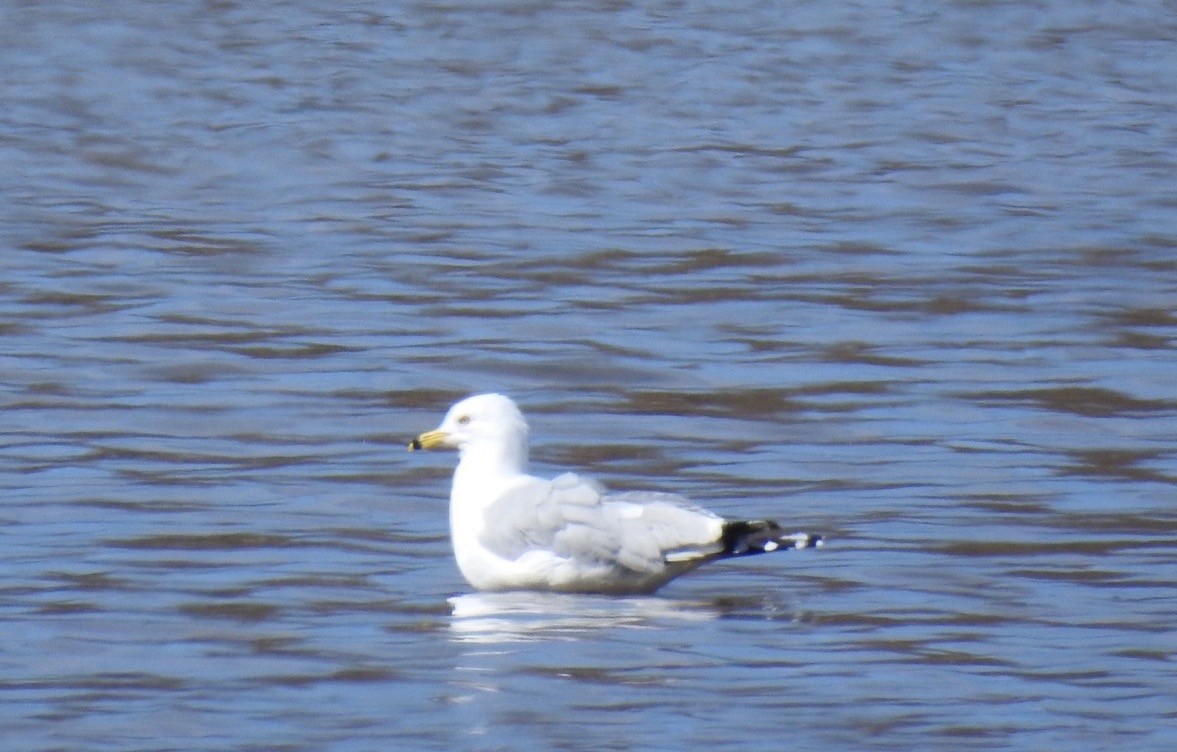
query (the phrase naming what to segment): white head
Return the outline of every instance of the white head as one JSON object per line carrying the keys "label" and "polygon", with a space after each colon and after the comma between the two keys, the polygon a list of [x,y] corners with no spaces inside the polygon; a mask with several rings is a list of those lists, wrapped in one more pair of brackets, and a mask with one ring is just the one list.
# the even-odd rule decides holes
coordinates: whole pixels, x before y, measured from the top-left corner
{"label": "white head", "polygon": [[521,412],[512,400],[500,394],[480,394],[463,400],[452,406],[438,428],[420,435],[409,444],[410,449],[458,448],[464,461],[468,458],[497,465],[504,469],[522,472],[526,466],[528,450],[528,426]]}

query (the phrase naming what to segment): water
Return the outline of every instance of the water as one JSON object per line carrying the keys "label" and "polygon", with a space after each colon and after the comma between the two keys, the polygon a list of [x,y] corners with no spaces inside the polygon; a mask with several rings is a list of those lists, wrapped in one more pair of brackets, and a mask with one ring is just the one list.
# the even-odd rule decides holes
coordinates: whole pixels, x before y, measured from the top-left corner
{"label": "water", "polygon": [[[0,383],[4,384],[0,444],[0,731],[12,750],[737,749],[1169,750],[1176,746],[1177,334],[1177,23],[1172,3],[531,3],[476,4],[7,3],[0,12]],[[494,389],[513,394],[531,417],[536,471],[585,470],[613,487],[677,490],[726,515],[774,516],[831,538],[826,549],[713,566],[640,600],[469,593],[449,557],[445,504],[452,456],[407,454],[403,444],[467,392]]]}

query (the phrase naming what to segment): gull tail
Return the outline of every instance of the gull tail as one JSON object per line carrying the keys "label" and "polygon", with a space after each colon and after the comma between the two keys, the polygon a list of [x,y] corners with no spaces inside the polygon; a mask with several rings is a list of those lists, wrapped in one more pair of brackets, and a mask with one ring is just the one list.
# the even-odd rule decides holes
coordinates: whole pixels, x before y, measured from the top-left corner
{"label": "gull tail", "polygon": [[723,556],[730,557],[760,554],[780,550],[811,548],[823,545],[824,541],[823,536],[801,532],[786,533],[777,522],[769,520],[757,520],[755,521],[728,521],[723,524],[721,540],[724,547]]}

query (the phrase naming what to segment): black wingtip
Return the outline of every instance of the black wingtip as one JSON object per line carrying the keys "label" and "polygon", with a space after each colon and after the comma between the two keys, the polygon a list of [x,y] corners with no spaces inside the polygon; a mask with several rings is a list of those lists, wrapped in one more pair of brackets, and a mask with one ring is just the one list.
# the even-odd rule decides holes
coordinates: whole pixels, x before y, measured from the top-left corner
{"label": "black wingtip", "polygon": [[798,533],[797,536],[804,536],[803,538],[799,538],[794,548],[813,548],[825,545],[825,537],[819,534]]}
{"label": "black wingtip", "polygon": [[813,548],[824,545],[825,540],[822,535],[799,532],[795,533],[785,533],[778,523],[770,520],[758,520],[756,521],[734,521],[726,522],[723,527],[721,541],[724,547],[724,555],[729,556],[755,555],[779,550]]}

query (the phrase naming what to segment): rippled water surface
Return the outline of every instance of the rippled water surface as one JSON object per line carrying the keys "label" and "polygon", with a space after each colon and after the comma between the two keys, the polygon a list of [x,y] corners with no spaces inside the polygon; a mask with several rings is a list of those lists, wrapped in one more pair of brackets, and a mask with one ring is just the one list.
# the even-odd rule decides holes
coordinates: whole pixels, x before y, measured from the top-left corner
{"label": "rippled water surface", "polygon": [[[1177,749],[1177,119],[1177,7],[1170,2],[502,3],[6,3],[0,11],[0,447],[0,731],[8,750],[732,749],[1053,750]],[[532,418],[535,471],[578,468],[617,488],[675,489],[728,516],[772,516],[830,537],[827,548],[712,566],[645,599],[469,593],[450,558],[445,505],[453,456],[407,454],[403,444],[467,392],[512,393]]]}

